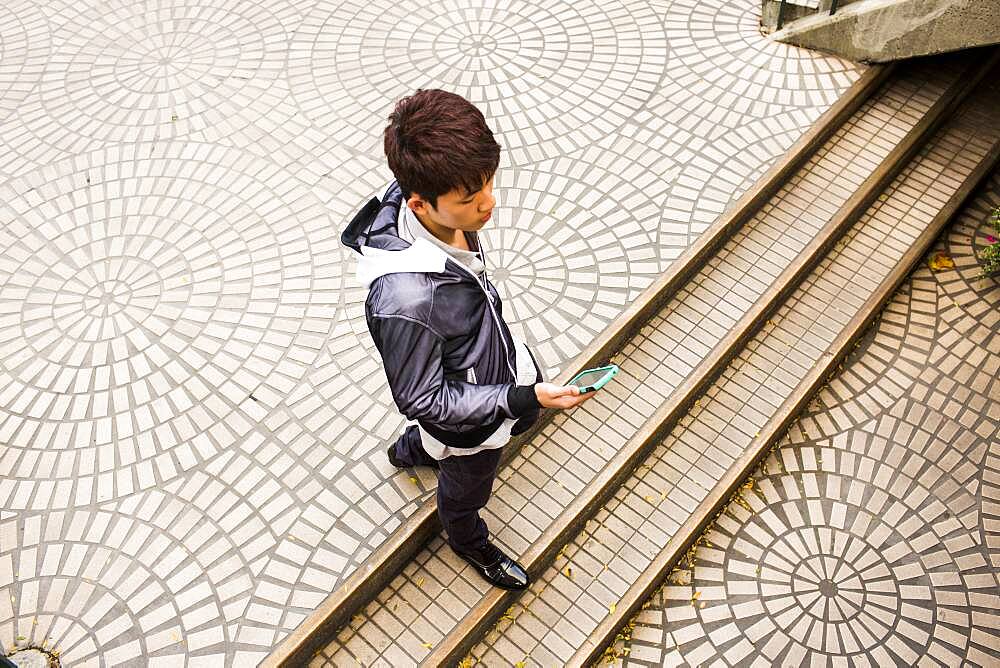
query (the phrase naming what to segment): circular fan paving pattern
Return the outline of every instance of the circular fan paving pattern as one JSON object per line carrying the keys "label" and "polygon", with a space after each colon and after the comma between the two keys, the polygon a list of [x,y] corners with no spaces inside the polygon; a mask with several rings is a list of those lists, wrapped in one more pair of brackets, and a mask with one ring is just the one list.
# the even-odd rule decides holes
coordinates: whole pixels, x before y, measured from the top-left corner
{"label": "circular fan paving pattern", "polygon": [[376,155],[381,149],[381,133],[395,100],[420,88],[443,88],[468,98],[484,112],[514,164],[552,157],[591,143],[621,126],[652,94],[660,81],[670,48],[655,10],[644,2],[555,1],[518,0],[502,3],[421,4],[412,0],[367,2],[320,0],[296,32],[289,64],[292,89],[302,111],[333,141]]}
{"label": "circular fan paving pattern", "polygon": [[[693,666],[719,659],[728,666],[758,659],[788,665],[912,665],[927,655],[946,663],[989,650],[973,619],[985,611],[978,602],[998,584],[968,532],[919,482],[902,476],[887,490],[863,481],[865,471],[878,467],[878,461],[828,448],[809,448],[802,458],[787,454],[788,472],[757,479],[758,493],[726,511],[699,549],[690,586],[669,585],[659,599],[666,642],[662,655],[668,664],[680,659]],[[834,460],[823,467],[846,472],[822,474],[815,469],[819,458]]]}
{"label": "circular fan paving pattern", "polygon": [[[52,52],[34,56],[46,44],[44,32],[25,60],[25,69],[9,87],[18,90],[34,85],[32,96],[3,94],[5,70],[0,71],[0,115],[9,103],[17,106],[7,125],[0,124],[5,150],[0,163],[14,174],[65,156],[120,142],[164,141],[182,137],[218,140],[271,113],[287,95],[281,81],[285,65],[287,34],[286,24],[294,10],[290,3],[262,3],[233,0],[147,0],[143,2],[82,0],[78,2],[55,2],[51,23]],[[38,22],[35,12],[19,11],[20,24],[29,27]],[[39,74],[29,74],[28,67],[39,67]],[[6,9],[0,9],[0,27],[4,19]],[[24,3],[14,2],[15,12]]]}
{"label": "circular fan paving pattern", "polygon": [[45,15],[34,0],[10,0],[0,7],[0,61],[3,65],[0,69],[0,122],[14,112],[35,87],[40,79],[50,55],[50,28]]}
{"label": "circular fan paving pattern", "polygon": [[208,145],[178,143],[159,149],[157,158],[143,158],[109,150],[58,165],[53,179],[47,171],[1,185],[6,223],[0,236],[0,305],[5,315],[0,327],[5,352],[0,358],[0,439],[9,446],[5,461],[11,474],[0,483],[4,507],[46,509],[103,501],[167,481],[232,446],[303,377],[317,356],[336,316],[340,295],[341,251],[328,235],[328,215],[317,199],[275,167],[235,150]]}
{"label": "circular fan paving pattern", "polygon": [[665,35],[671,48],[671,59],[657,97],[668,96],[675,87],[688,88],[691,98],[682,105],[692,111],[709,112],[708,103],[716,107],[713,129],[715,134],[744,123],[741,118],[747,109],[755,108],[754,118],[766,118],[794,107],[814,107],[823,102],[830,104],[838,97],[836,91],[853,77],[859,65],[833,57],[827,57],[768,39],[760,33],[760,7],[736,0],[708,3],[691,0],[674,0],[663,10]]}
{"label": "circular fan paving pattern", "polygon": [[0,627],[32,646],[57,648],[62,665],[119,665],[141,661],[193,665],[199,661],[228,665],[242,653],[235,632],[246,611],[253,572],[238,548],[241,533],[234,521],[238,516],[252,525],[262,524],[239,502],[231,508],[232,518],[217,520],[196,508],[197,504],[159,490],[137,494],[120,506],[29,514],[2,523],[2,532],[16,539],[0,548]]}

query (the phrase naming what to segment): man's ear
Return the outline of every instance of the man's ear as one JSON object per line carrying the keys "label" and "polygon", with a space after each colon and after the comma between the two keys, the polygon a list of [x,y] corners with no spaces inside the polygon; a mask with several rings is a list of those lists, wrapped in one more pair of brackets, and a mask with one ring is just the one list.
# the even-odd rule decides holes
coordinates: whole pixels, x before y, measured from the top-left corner
{"label": "man's ear", "polygon": [[407,205],[414,213],[421,214],[426,213],[429,207],[429,203],[423,199],[416,193],[412,193],[407,201]]}

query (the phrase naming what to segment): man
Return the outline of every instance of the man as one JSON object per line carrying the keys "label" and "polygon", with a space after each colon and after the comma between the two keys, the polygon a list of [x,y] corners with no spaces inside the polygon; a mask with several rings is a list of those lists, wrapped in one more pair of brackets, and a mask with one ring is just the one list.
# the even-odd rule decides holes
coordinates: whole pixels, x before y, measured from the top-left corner
{"label": "man", "polygon": [[381,356],[394,401],[403,415],[413,422],[387,451],[394,467],[430,466],[438,469],[437,507],[450,546],[488,581],[505,589],[524,589],[530,580],[522,567],[488,540],[490,534],[479,514],[490,496],[503,445],[536,421],[541,407],[566,409],[582,403],[589,395],[580,395],[579,388],[542,382],[541,370],[524,344],[514,340],[502,317],[500,296],[488,279],[484,255],[477,233],[490,219],[496,202],[492,189],[501,151],[481,112],[460,96],[439,90],[421,90],[397,103],[384,132],[384,150],[395,179],[380,198],[369,201],[347,226],[341,242],[359,253],[358,279],[369,288],[366,309],[367,324]]}

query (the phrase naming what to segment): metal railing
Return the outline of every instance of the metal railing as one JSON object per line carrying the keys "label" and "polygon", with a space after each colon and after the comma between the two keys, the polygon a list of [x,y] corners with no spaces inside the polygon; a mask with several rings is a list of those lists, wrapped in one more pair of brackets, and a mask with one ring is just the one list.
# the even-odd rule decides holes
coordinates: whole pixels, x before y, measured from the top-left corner
{"label": "metal railing", "polygon": [[[776,29],[779,30],[783,27],[785,9],[787,0],[781,0],[780,2],[777,20],[777,25]],[[833,15],[836,11],[838,6],[839,0],[832,0],[828,15]]]}

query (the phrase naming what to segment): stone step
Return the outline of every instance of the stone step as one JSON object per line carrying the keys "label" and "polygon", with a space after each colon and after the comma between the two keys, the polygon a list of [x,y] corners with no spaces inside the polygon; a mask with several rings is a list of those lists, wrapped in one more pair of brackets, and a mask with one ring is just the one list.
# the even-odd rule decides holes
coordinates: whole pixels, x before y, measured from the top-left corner
{"label": "stone step", "polygon": [[[968,90],[973,77],[967,60],[953,58],[908,64],[824,143],[757,213],[717,249],[704,258],[698,271],[667,299],[657,315],[615,356],[622,369],[616,381],[583,407],[557,417],[521,449],[501,473],[485,516],[498,544],[517,555],[533,574],[542,573],[565,543],[609,497],[689,409],[720,372],[842,234],[871,203]],[[423,661],[429,666],[457,662],[509,604],[514,595],[490,588],[444,546],[439,536],[431,541],[315,659],[311,665],[351,663],[402,665]],[[681,495],[698,488],[707,494],[743,452],[703,443],[676,447],[673,454],[689,463],[670,483],[671,493]],[[710,424],[732,441],[748,438],[765,413],[745,417],[731,412],[726,420]],[[668,532],[684,524],[698,498],[687,494],[694,504],[674,503],[657,524]],[[764,399],[776,394],[765,386],[757,391]]]}
{"label": "stone step", "polygon": [[[490,666],[500,659],[531,657],[530,665],[589,665],[605,656],[613,658],[612,640],[666,579],[722,508],[738,494],[753,469],[781,439],[803,408],[824,385],[971,192],[992,171],[1000,157],[1000,88],[984,86],[927,142],[834,248],[798,287],[709,388],[698,406],[682,419],[594,517],[563,549],[560,556],[470,653],[474,660]],[[757,654],[753,642],[767,641],[768,631],[761,626],[760,635],[735,642],[723,629],[710,646],[726,645],[728,663],[752,662]],[[722,452],[714,461],[732,461],[721,474],[705,469],[703,452]],[[749,427],[738,431],[730,428],[735,415],[747,419]],[[809,664],[809,656],[788,656],[788,665]],[[712,484],[677,486],[676,480],[702,480]],[[684,469],[690,466],[702,469],[698,476]],[[845,425],[854,417],[842,415]],[[678,527],[677,517],[688,516]]]}

